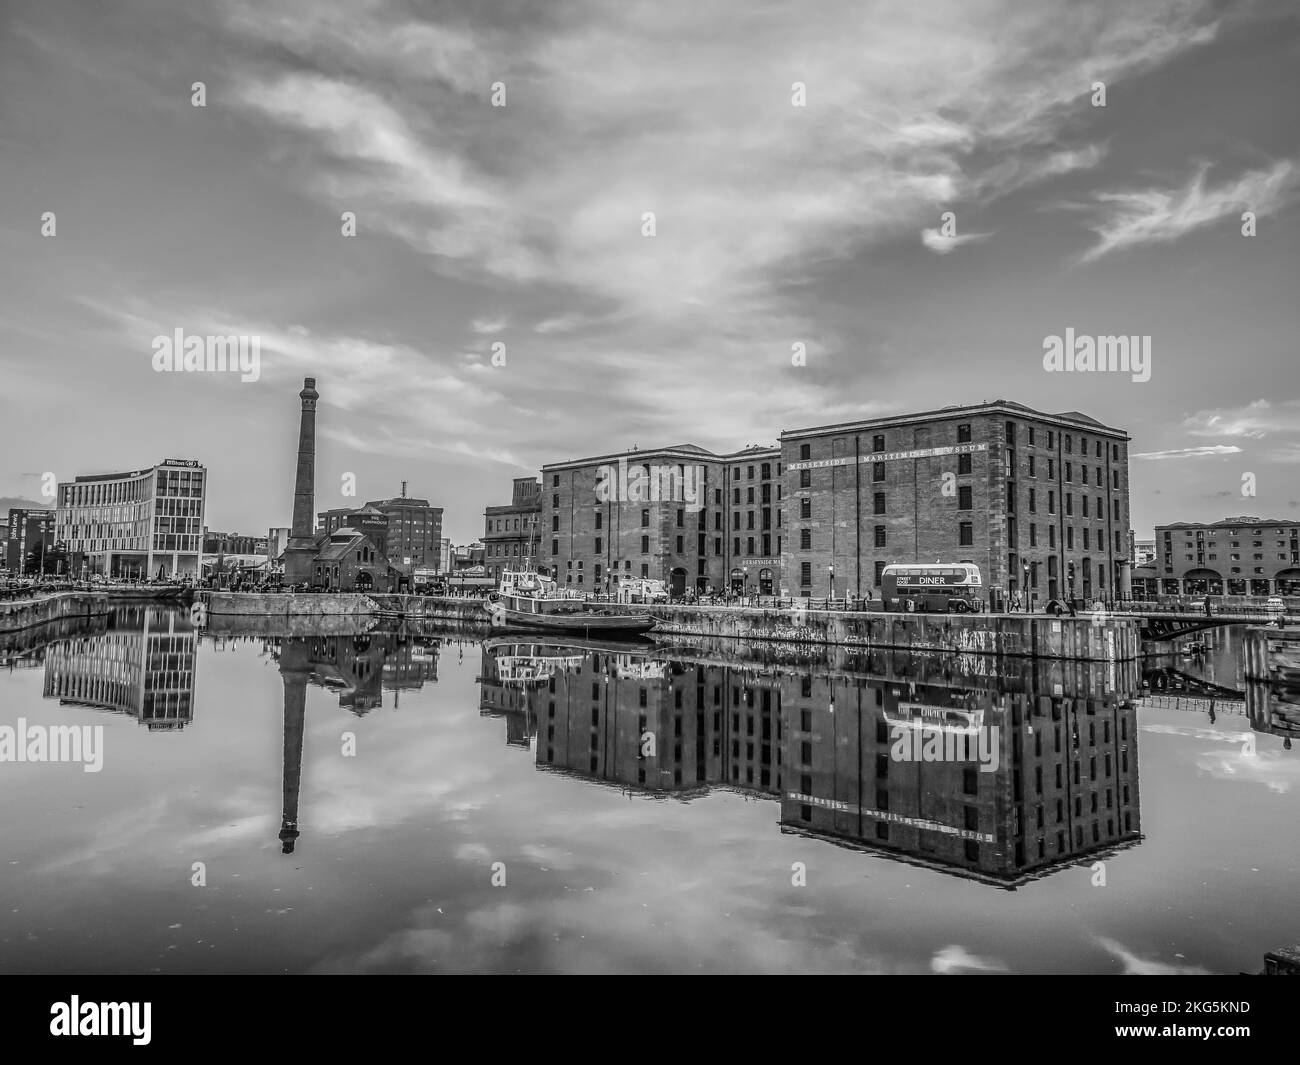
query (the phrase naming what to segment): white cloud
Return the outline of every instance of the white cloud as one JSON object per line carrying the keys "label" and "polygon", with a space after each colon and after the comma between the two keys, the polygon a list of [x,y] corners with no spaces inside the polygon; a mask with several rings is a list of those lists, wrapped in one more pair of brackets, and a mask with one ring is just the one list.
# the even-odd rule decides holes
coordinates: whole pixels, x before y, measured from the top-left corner
{"label": "white cloud", "polygon": [[1270,168],[1249,171],[1232,180],[1207,187],[1206,178],[1208,167],[1201,165],[1182,188],[1157,187],[1094,195],[1093,207],[1098,219],[1089,226],[1098,236],[1098,242],[1083,254],[1082,262],[1094,261],[1109,253],[1126,247],[1175,241],[1186,234],[1229,217],[1239,224],[1243,211],[1253,211],[1259,216],[1272,213],[1292,199],[1300,185],[1300,172],[1294,160],[1280,160]]}
{"label": "white cloud", "polygon": [[1214,445],[1134,454],[1132,457],[1136,459],[1159,460],[1172,459],[1214,457],[1223,455],[1240,453],[1242,449],[1232,445]]}
{"label": "white cloud", "polygon": [[1259,399],[1240,407],[1201,410],[1183,417],[1182,428],[1193,436],[1214,437],[1235,437],[1258,439],[1277,432],[1300,432],[1300,401],[1293,400],[1275,404],[1266,399]]}
{"label": "white cloud", "polygon": [[502,331],[508,323],[508,317],[497,318],[477,318],[471,321],[471,328],[474,333],[481,335],[493,335]]}
{"label": "white cloud", "polygon": [[991,233],[977,233],[961,235],[945,235],[937,228],[922,230],[921,240],[924,246],[939,254],[947,254],[966,243],[981,241],[990,237]]}
{"label": "white cloud", "polygon": [[[1065,129],[1092,79],[1120,80],[1214,36],[1200,0],[1175,0],[1119,9],[1028,12],[1010,2],[997,12],[954,1],[917,7],[837,2],[815,20],[796,8],[747,9],[725,4],[669,8],[644,0],[615,5],[584,4],[519,29],[456,23],[442,52],[433,47],[443,25],[410,28],[383,3],[343,17],[337,4],[303,12],[302,4],[239,5],[229,23],[238,33],[288,46],[301,55],[332,58],[337,75],[256,73],[238,97],[249,111],[301,136],[293,153],[314,191],[339,206],[364,200],[378,224],[453,270],[485,273],[517,284],[540,281],[611,301],[614,307],[664,326],[687,305],[713,309],[716,332],[744,324],[755,301],[769,296],[776,281],[922,226],[936,207],[1097,164],[1103,148],[1061,146]],[[371,87],[426,61],[442,82],[479,99],[449,101],[433,93],[380,93]],[[512,103],[493,110],[485,97],[491,80],[505,81]],[[925,235],[926,246],[942,254],[985,233],[947,240]],[[791,107],[790,84],[798,79],[808,86],[808,107]],[[656,213],[657,236],[641,236],[642,214]]]}

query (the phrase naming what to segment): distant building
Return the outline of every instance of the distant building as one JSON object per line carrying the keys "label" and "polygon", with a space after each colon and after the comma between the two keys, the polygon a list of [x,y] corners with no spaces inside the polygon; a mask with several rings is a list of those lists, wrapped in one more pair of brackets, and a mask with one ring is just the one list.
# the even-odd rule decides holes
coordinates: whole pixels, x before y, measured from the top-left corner
{"label": "distant building", "polygon": [[116,577],[199,576],[207,483],[206,469],[195,460],[169,459],[154,467],[123,473],[84,476],[58,486],[55,540],[65,544],[69,553],[84,555],[88,573]]}
{"label": "distant building", "polygon": [[1134,540],[1133,549],[1133,559],[1135,566],[1146,566],[1156,562],[1156,540],[1151,540]]}
{"label": "distant building", "polygon": [[352,528],[365,534],[385,558],[389,558],[388,544],[390,520],[387,515],[371,504],[361,508],[345,508],[328,510],[318,514],[318,532],[331,534],[342,528]]}
{"label": "distant building", "polygon": [[1160,595],[1300,595],[1300,522],[1240,515],[1211,523],[1180,522],[1156,527],[1156,567]]}
{"label": "distant building", "polygon": [[485,556],[484,563],[489,575],[499,578],[504,568],[517,568],[527,559],[537,562],[540,551],[541,535],[541,482],[532,477],[514,478],[513,496],[511,504],[487,506],[485,514],[485,531],[483,537]]}
{"label": "distant building", "polygon": [[403,495],[394,498],[367,502],[365,507],[374,509],[386,516],[389,522],[386,547],[388,559],[395,565],[428,567],[438,565],[442,528],[443,508],[431,506],[427,499],[412,498],[405,495],[406,483],[402,482]]}
{"label": "distant building", "polygon": [[271,527],[268,532],[266,553],[269,559],[273,562],[279,559],[288,543],[291,528],[285,527]]}
{"label": "distant building", "polygon": [[356,530],[344,527],[318,537],[316,552],[312,562],[311,587],[324,590],[348,592],[390,592],[396,590],[399,576],[375,544],[364,534]]}
{"label": "distant building", "polygon": [[266,554],[267,539],[247,535],[209,531],[204,532],[202,551],[206,554],[232,554],[245,555]]}
{"label": "distant building", "polygon": [[483,571],[480,575],[486,575],[485,560],[485,549],[483,544],[477,542],[454,548],[452,564],[453,572],[462,573],[476,567]]}
{"label": "distant building", "polygon": [[9,571],[16,574],[24,573],[28,567],[28,554],[37,554],[36,565],[40,564],[46,554],[52,551],[55,543],[55,514],[54,510],[13,508],[8,511],[7,534],[3,554],[0,560]]}

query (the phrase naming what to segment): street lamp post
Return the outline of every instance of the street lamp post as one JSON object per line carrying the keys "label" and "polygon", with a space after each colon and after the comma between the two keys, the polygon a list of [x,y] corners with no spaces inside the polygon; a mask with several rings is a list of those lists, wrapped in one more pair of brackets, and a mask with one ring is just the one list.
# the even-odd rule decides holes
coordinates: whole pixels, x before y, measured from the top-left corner
{"label": "street lamp post", "polygon": [[829,601],[834,599],[834,567],[831,563],[828,567],[828,589],[829,591],[828,606],[829,609]]}
{"label": "street lamp post", "polygon": [[1031,613],[1029,588],[1030,586],[1030,563],[1027,561],[1023,561],[1023,571],[1024,577],[1022,585],[1026,613]]}

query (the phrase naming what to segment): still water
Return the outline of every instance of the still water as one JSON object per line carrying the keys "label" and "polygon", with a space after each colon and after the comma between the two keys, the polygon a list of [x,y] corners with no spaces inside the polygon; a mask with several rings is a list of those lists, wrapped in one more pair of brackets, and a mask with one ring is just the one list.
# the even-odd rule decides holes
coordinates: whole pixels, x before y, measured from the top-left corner
{"label": "still water", "polygon": [[[1143,669],[878,652],[813,659],[797,648],[724,643],[596,649],[482,639],[448,630],[300,636],[193,630],[185,613],[136,605],[79,628],[37,630],[0,649],[0,727],[102,726],[102,765],[0,762],[0,972],[114,972],[1258,972],[1264,952],[1300,939],[1300,771],[1280,735],[1235,707],[1241,634],[1219,633],[1209,656],[1168,655],[1144,669],[1153,688],[1213,674],[1211,710],[1165,697],[1142,700]],[[922,729],[942,737],[994,737],[966,761],[931,760],[903,740]]]}

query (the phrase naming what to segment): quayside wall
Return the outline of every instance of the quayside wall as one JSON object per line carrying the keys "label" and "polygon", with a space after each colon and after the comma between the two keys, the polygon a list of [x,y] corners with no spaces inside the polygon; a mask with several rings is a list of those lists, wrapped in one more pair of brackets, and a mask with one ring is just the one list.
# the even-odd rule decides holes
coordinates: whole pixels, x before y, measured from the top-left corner
{"label": "quayside wall", "polygon": [[0,633],[14,632],[66,619],[86,618],[105,615],[113,606],[108,597],[84,592],[59,592],[37,598],[17,600],[0,603]]}
{"label": "quayside wall", "polygon": [[[662,605],[643,608],[658,619],[655,638],[705,637],[795,645],[859,648],[885,648],[935,652],[1104,662],[1137,660],[1140,641],[1140,619],[1113,617],[1058,618],[1041,615],[975,614],[938,615]],[[381,594],[203,592],[198,597],[210,614],[267,617],[381,616],[454,622],[484,631],[511,632],[513,627],[493,628],[482,599]]]}
{"label": "quayside wall", "polygon": [[1129,661],[1139,657],[1140,619],[1108,617],[1057,618],[1044,615],[986,614],[933,614],[820,611],[785,611],[757,608],[656,606],[645,608],[660,621],[654,631],[656,637],[718,637],[741,640],[848,647],[905,649],[951,653],[1053,658],[1084,661]]}

